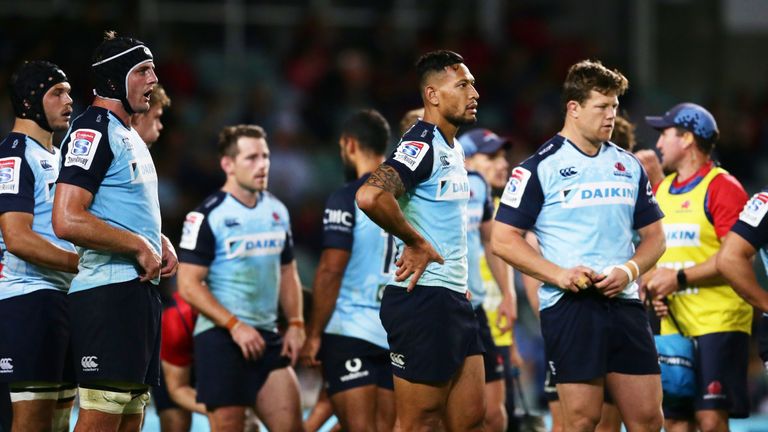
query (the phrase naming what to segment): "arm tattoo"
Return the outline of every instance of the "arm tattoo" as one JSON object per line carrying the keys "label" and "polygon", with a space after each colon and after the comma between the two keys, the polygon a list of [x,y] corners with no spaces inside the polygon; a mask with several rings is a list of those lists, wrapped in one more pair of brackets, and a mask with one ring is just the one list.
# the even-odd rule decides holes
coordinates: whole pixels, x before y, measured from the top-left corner
{"label": "arm tattoo", "polygon": [[366,184],[382,189],[393,194],[398,199],[405,191],[405,187],[399,174],[394,168],[386,164],[381,164],[374,173],[370,176],[366,182]]}

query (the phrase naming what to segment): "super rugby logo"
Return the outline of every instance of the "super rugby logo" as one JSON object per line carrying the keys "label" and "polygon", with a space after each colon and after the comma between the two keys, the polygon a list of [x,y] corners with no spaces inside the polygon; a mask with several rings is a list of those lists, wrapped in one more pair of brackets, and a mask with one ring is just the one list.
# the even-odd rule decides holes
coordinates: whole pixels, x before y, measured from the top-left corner
{"label": "super rugby logo", "polygon": [[102,133],[98,131],[90,129],[79,129],[70,134],[68,149],[64,162],[64,166],[78,166],[84,169],[88,170],[92,163],[102,135]]}
{"label": "super rugby logo", "polygon": [[565,189],[560,192],[561,203],[564,208],[574,208],[607,205],[628,205],[633,206],[635,202],[636,188],[628,183],[614,182],[597,182],[595,183],[585,183],[571,189]]}
{"label": "super rugby logo", "polygon": [[768,192],[764,191],[754,195],[747,203],[744,208],[739,217],[740,220],[754,227],[758,227],[768,211]]}
{"label": "super rugby logo", "polygon": [[0,159],[0,194],[18,194],[19,190],[19,180],[21,163],[21,159],[18,157],[9,157]]}
{"label": "super rugby logo", "polygon": [[204,214],[197,212],[191,212],[187,214],[183,227],[182,237],[179,246],[184,249],[193,250],[196,248],[197,241],[200,229],[205,218]]}
{"label": "super rugby logo", "polygon": [[515,167],[512,173],[501,198],[501,202],[511,207],[516,208],[520,205],[527,184],[531,176],[531,172],[523,167]]}
{"label": "super rugby logo", "polygon": [[225,240],[226,258],[229,259],[254,256],[263,256],[279,254],[283,251],[286,238],[286,232],[280,231],[232,237]]}
{"label": "super rugby logo", "polygon": [[428,151],[430,147],[426,142],[412,141],[402,141],[394,153],[394,159],[403,164],[414,172]]}
{"label": "super rugby logo", "polygon": [[469,184],[466,177],[447,177],[439,179],[436,195],[436,200],[441,201],[460,200],[464,199],[465,200],[469,199],[470,195]]}
{"label": "super rugby logo", "polygon": [[697,247],[701,246],[700,231],[700,226],[697,224],[684,224],[664,224],[663,227],[666,238],[666,247]]}

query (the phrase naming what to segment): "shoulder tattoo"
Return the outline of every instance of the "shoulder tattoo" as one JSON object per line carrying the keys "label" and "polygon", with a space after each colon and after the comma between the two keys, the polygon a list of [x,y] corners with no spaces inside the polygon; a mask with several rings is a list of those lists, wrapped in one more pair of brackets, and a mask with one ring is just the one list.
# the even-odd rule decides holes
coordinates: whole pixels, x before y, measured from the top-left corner
{"label": "shoulder tattoo", "polygon": [[367,179],[366,184],[372,186],[382,189],[393,194],[398,199],[405,191],[405,187],[399,174],[394,168],[386,164],[381,164],[373,174]]}

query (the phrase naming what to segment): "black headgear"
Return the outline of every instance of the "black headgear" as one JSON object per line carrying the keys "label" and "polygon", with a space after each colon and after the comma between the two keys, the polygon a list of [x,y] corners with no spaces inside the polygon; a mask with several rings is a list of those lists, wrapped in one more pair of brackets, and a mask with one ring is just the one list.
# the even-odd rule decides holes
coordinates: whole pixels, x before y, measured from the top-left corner
{"label": "black headgear", "polygon": [[126,111],[130,114],[134,113],[127,98],[127,82],[129,73],[139,65],[154,59],[151,52],[141,41],[131,38],[125,37],[117,37],[103,41],[96,50],[93,57],[92,70],[95,76],[96,87],[93,94],[103,98],[113,99],[121,101]]}
{"label": "black headgear", "polygon": [[40,127],[52,133],[52,129],[47,119],[43,104],[43,97],[50,88],[59,83],[68,81],[63,71],[56,65],[47,61],[25,61],[12,76],[9,83],[12,106],[16,117],[35,121]]}

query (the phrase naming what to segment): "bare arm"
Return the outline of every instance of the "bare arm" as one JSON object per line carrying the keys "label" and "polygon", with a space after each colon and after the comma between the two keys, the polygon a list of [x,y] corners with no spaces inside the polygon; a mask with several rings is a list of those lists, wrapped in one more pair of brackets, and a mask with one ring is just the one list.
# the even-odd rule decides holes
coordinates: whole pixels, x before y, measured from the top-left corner
{"label": "bare arm", "polygon": [[[633,257],[631,258],[637,265],[639,269],[639,273],[635,277],[646,272],[650,269],[654,267],[659,258],[663,255],[666,247],[665,236],[662,226],[662,222],[659,220],[637,230],[641,239]],[[595,284],[595,287],[608,297],[613,297],[621,293],[628,284],[632,282],[626,272],[617,267],[607,274],[603,280]],[[629,273],[633,273],[632,268]]]}
{"label": "bare arm", "polygon": [[[209,270],[207,266],[185,263],[179,264],[177,280],[179,293],[183,299],[213,322],[217,326],[225,328],[234,315],[221,304],[210,291],[205,282]],[[231,336],[241,349],[245,358],[252,359],[260,357],[265,346],[264,342],[257,330],[250,326],[237,321],[229,330]]]}
{"label": "bare arm", "polygon": [[[502,295],[502,300],[499,305],[496,326],[500,329],[502,334],[512,329],[517,318],[517,300],[512,273],[512,269],[500,258],[492,253],[490,243],[492,227],[492,221],[484,221],[480,226],[480,233],[486,259],[489,268],[497,284]],[[506,319],[502,326],[502,318]]]}
{"label": "bare arm", "polygon": [[141,277],[142,281],[155,279],[160,273],[161,251],[155,251],[146,239],[129,231],[117,228],[98,218],[88,211],[94,196],[88,191],[80,187],[64,183],[58,183],[56,189],[52,217],[52,222],[55,234],[60,238],[86,248],[122,254],[127,254],[135,256],[139,264],[145,272]]}
{"label": "bare arm", "polygon": [[571,269],[565,269],[542,257],[524,238],[526,231],[501,222],[495,221],[493,227],[493,235],[491,241],[491,245],[494,253],[506,262],[522,272],[536,279],[563,289],[576,292],[590,285],[590,282],[601,279],[593,270],[582,266],[578,266]]}
{"label": "bare arm", "polygon": [[162,366],[167,389],[170,396],[173,401],[184,409],[202,414],[207,414],[205,405],[201,403],[196,402],[196,389],[192,387],[190,383],[191,367],[184,367],[174,365],[165,361],[161,361]]}
{"label": "bare arm", "polygon": [[79,258],[77,254],[63,249],[48,241],[33,230],[33,214],[22,212],[7,212],[0,215],[0,226],[7,251],[27,262],[54,270],[77,273]]}
{"label": "bare arm", "polygon": [[443,265],[443,259],[430,243],[425,240],[406,220],[396,199],[405,192],[405,188],[399,175],[395,169],[388,165],[382,163],[377,169],[358,190],[356,194],[356,200],[359,207],[371,219],[386,231],[402,240],[406,245],[396,264],[398,268],[395,275],[397,281],[402,281],[411,276],[408,291],[412,290],[417,283],[419,278],[430,262],[436,262]]}
{"label": "bare arm", "polygon": [[736,233],[730,232],[725,236],[720,250],[716,256],[716,266],[719,271],[737,293],[749,303],[764,312],[768,313],[768,293],[758,283],[752,264],[756,252],[752,244]]}
{"label": "bare arm", "polygon": [[[526,274],[522,274],[522,280],[527,299],[535,315],[539,318],[539,306],[540,304],[538,294],[538,290],[542,283],[538,280]],[[538,246],[538,240],[532,232],[529,231],[525,233],[524,237],[527,243],[538,253],[540,253]]]}
{"label": "bare arm", "polygon": [[321,345],[321,337],[335,307],[338,296],[343,275],[351,255],[348,250],[329,248],[323,250],[316,273],[312,293],[312,305],[310,322],[307,331],[307,339],[302,350],[301,357],[307,365],[314,366],[318,364],[316,357]]}
{"label": "bare arm", "polygon": [[282,309],[285,315],[289,320],[289,326],[285,334],[283,348],[281,354],[291,358],[291,364],[295,365],[300,350],[305,341],[306,336],[304,331],[303,318],[302,291],[295,260],[287,264],[281,265],[281,273],[280,292],[279,296]]}

